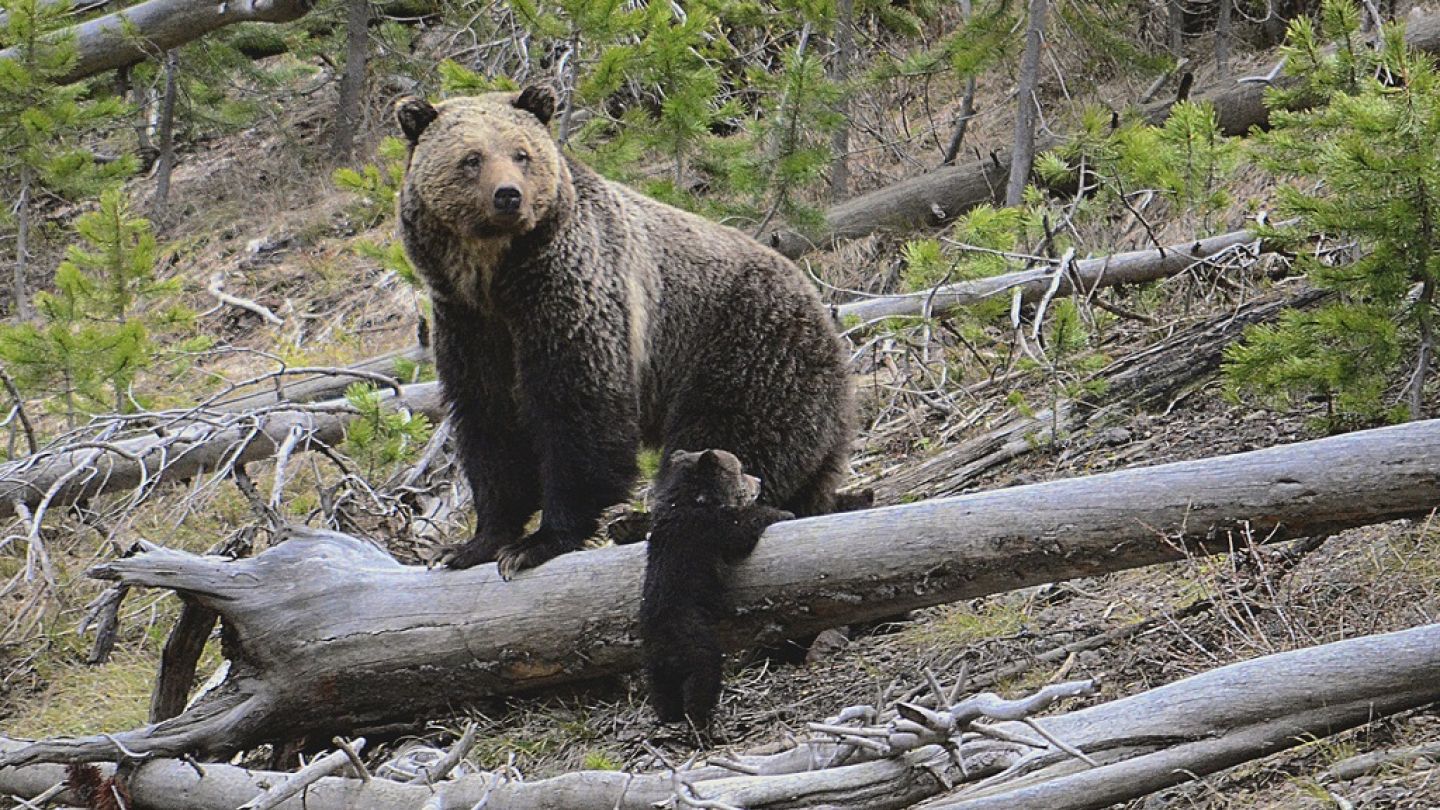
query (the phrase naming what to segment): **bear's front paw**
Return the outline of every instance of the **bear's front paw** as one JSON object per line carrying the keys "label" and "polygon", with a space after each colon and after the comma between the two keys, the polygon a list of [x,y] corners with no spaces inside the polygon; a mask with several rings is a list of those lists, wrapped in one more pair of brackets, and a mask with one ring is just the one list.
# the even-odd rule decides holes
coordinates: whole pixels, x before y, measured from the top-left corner
{"label": "bear's front paw", "polygon": [[583,545],[584,540],[554,534],[542,527],[528,537],[514,544],[506,545],[499,549],[497,560],[499,573],[503,580],[509,581],[520,571],[536,567],[560,555],[580,549]]}
{"label": "bear's front paw", "polygon": [[495,538],[476,535],[466,543],[443,546],[435,559],[436,563],[450,569],[459,570],[467,569],[481,564],[496,561],[504,544]]}

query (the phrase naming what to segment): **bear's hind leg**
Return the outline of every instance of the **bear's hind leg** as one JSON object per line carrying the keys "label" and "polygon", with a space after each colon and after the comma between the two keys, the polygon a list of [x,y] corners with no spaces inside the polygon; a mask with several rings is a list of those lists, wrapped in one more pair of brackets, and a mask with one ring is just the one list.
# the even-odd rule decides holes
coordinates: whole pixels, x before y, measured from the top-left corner
{"label": "bear's hind leg", "polygon": [[674,666],[656,663],[647,667],[647,679],[649,683],[651,702],[660,721],[666,723],[683,721],[685,716],[685,706],[684,693],[685,673]]}
{"label": "bear's hind leg", "polygon": [[[684,715],[697,729],[704,729],[709,726],[711,715],[718,702],[722,686],[722,657],[718,649],[706,649],[697,652],[690,662],[690,669],[683,683]],[[713,629],[706,631],[713,633]]]}
{"label": "bear's hind leg", "polygon": [[843,481],[847,471],[849,446],[847,442],[835,448],[824,458],[808,480],[779,506],[799,517],[809,517],[833,513],[837,510],[837,489]]}

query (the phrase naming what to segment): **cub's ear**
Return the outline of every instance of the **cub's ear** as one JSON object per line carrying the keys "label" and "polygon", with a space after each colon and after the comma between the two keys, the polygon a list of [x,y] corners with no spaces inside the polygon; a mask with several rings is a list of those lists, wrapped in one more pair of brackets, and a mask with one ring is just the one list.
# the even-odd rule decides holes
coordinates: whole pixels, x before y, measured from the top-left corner
{"label": "cub's ear", "polygon": [[721,457],[714,449],[710,449],[703,452],[699,459],[699,466],[704,469],[721,469],[724,465]]}
{"label": "cub's ear", "polygon": [[543,124],[548,124],[553,116],[557,103],[554,89],[550,85],[528,85],[513,102],[514,107],[531,113]]}
{"label": "cub's ear", "polygon": [[438,115],[438,111],[426,100],[414,97],[404,97],[396,103],[395,112],[397,120],[406,137],[412,146],[416,144],[425,130],[435,119]]}

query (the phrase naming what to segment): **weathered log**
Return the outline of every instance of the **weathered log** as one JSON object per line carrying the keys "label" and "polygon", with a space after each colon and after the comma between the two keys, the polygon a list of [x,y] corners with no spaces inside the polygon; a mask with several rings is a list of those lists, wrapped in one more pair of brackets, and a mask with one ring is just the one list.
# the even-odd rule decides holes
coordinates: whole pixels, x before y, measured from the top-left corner
{"label": "weathered log", "polygon": [[[286,402],[299,403],[340,397],[347,387],[363,378],[340,373],[288,374],[278,381],[246,394],[222,397],[215,403],[216,407],[227,411],[238,412]],[[360,361],[343,369],[363,374],[396,376],[398,363],[420,363],[430,360],[430,350],[419,346],[414,346],[393,351]]]}
{"label": "weathered log", "polygon": [[[528,783],[488,773],[463,777],[433,787],[326,777],[311,787],[305,797],[278,806],[287,810],[362,810],[420,806],[464,810],[486,799],[509,810],[644,810],[671,799],[682,782],[691,796],[711,803],[765,810],[824,806],[836,808],[894,808],[952,791],[928,806],[968,810],[1075,810],[1107,806],[1394,713],[1440,700],[1440,681],[1432,677],[1440,662],[1440,624],[1342,641],[1233,664],[1126,698],[1037,720],[1052,737],[1083,752],[1099,765],[1090,769],[1053,745],[1032,748],[970,733],[951,738],[964,769],[940,745],[926,745],[899,756],[863,749],[841,758],[841,743],[825,734],[780,753],[730,758],[748,776],[714,765],[684,771],[677,780],[668,773],[579,772]],[[198,769],[179,760],[143,761],[127,783],[139,810],[230,810],[287,776],[212,763]],[[61,765],[40,765],[0,768],[0,792],[31,799],[65,778]],[[1035,740],[1035,729],[1013,721],[994,724],[997,729]],[[17,750],[23,743],[0,739],[0,754]]]}
{"label": "weathered log", "polygon": [[[139,555],[98,565],[91,574],[135,586],[172,588],[222,615],[232,667],[226,683],[176,718],[137,731],[39,744],[1,760],[6,765],[51,759],[97,761],[113,757],[118,742],[132,752],[170,755],[191,751],[214,756],[280,737],[367,731],[425,717],[480,698],[564,684],[632,669],[639,661],[635,626],[645,549],[630,545],[566,555],[505,583],[491,564],[459,572],[402,566],[364,541],[341,534],[296,528],[287,541],[252,559],[230,561],[148,546]],[[736,568],[732,589],[737,614],[724,630],[731,648],[774,634],[797,635],[904,611],[1071,577],[1090,576],[1233,547],[1238,531],[1269,541],[1425,514],[1440,503],[1440,419],[1385,428],[1225,457],[1136,469],[901,506],[787,522],[771,526],[753,556]]]}
{"label": "weathered log", "polygon": [[[824,224],[813,239],[782,226],[762,235],[762,240],[792,259],[814,248],[825,248],[839,241],[861,237],[882,228],[911,229],[950,220],[983,203],[1003,204],[1011,159],[1010,149],[997,150],[976,163],[943,167],[858,196],[827,209]],[[1264,83],[1226,83],[1199,94],[1192,93],[1192,99],[1214,104],[1220,129],[1227,135],[1244,135],[1253,128],[1268,126],[1268,111],[1264,104]],[[1407,21],[1406,39],[1410,46],[1429,53],[1440,53],[1440,12],[1415,10]],[[1145,106],[1143,116],[1154,124],[1163,121],[1174,101]],[[1056,137],[1036,143],[1036,151],[1050,150],[1062,142]]]}
{"label": "weathered log", "polygon": [[[1102,287],[1153,281],[1179,274],[1222,253],[1253,244],[1257,253],[1273,249],[1247,231],[1241,230],[1160,248],[1125,252],[1073,262],[1070,272],[1060,278],[1053,294],[1069,296],[1075,292],[1077,280],[1082,293]],[[1049,265],[976,280],[951,284],[920,292],[872,297],[835,306],[836,314],[843,319],[856,318],[863,321],[884,317],[941,313],[980,302],[1019,289],[1023,301],[1035,303],[1050,290],[1057,269]]]}
{"label": "weathered log", "polygon": [[[172,420],[140,436],[103,443],[86,443],[79,447],[61,445],[0,466],[0,517],[15,515],[17,502],[34,511],[41,503],[51,506],[72,503],[98,494],[128,489],[140,492],[163,481],[184,481],[200,473],[273,456],[294,431],[298,437],[297,449],[338,442],[355,409],[342,399],[302,406],[280,405],[240,414],[200,410],[175,413]],[[439,418],[444,410],[437,383],[422,383],[404,387],[400,398],[392,391],[381,391],[382,403]]]}
{"label": "weathered log", "polygon": [[[308,14],[314,6],[314,0],[242,0],[238,2],[215,2],[211,0],[146,0],[136,5],[63,29],[53,36],[72,36],[77,58],[65,73],[55,79],[59,83],[74,82],[105,71],[138,63],[153,55],[187,43],[228,25],[243,22],[289,22]],[[18,58],[18,52],[13,48],[0,51],[0,60]]]}
{"label": "weathered log", "polygon": [[949,797],[920,805],[931,810],[1088,810],[1107,807],[1380,718],[1440,700],[1440,679],[1433,677],[1440,665],[1440,625],[1432,624],[1408,630],[1348,640],[1234,664],[1117,701],[1042,720],[1048,733],[1092,755],[1101,765],[1094,769],[1050,751],[1023,751],[1016,745],[1013,765],[1021,765],[1014,777],[995,781],[980,790],[961,790]]}

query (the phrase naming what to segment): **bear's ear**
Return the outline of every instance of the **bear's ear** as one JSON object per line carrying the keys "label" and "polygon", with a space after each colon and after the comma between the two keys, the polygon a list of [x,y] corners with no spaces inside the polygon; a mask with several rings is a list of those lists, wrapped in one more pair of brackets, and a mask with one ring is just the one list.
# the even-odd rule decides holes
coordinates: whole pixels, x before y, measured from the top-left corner
{"label": "bear's ear", "polygon": [[528,85],[513,102],[514,107],[531,113],[543,124],[548,124],[553,116],[557,103],[554,89],[548,85]]}
{"label": "bear's ear", "polygon": [[412,146],[416,144],[425,130],[435,119],[438,115],[438,111],[426,100],[414,97],[406,97],[397,102],[395,108],[396,117],[404,134]]}
{"label": "bear's ear", "polygon": [[714,449],[710,449],[703,452],[698,461],[698,465],[701,469],[712,470],[723,469],[722,457]]}

